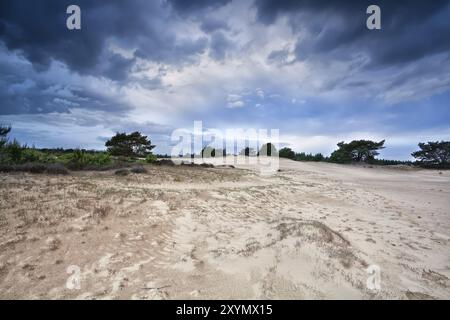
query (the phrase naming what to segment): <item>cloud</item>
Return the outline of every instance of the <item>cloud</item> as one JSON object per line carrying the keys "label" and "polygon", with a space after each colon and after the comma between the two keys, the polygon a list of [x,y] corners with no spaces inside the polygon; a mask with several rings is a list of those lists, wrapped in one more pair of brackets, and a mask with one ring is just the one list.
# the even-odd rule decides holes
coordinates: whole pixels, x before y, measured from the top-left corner
{"label": "cloud", "polygon": [[264,99],[265,95],[264,91],[262,89],[258,88],[257,90],[256,88],[256,95],[260,98]]}
{"label": "cloud", "polygon": [[229,39],[225,36],[223,32],[219,31],[216,31],[212,33],[211,37],[210,52],[210,56],[215,59],[218,60],[223,60],[226,56],[227,50],[231,49],[232,45]]}
{"label": "cloud", "polygon": [[219,19],[208,16],[201,21],[200,27],[203,32],[207,33],[211,33],[220,30],[229,30],[229,27],[226,21],[220,20]]}
{"label": "cloud", "polygon": [[[266,24],[272,24],[281,16],[288,16],[292,27],[297,30],[303,30],[302,39],[298,40],[296,48],[297,59],[302,60],[312,57],[317,58],[317,54],[342,59],[347,59],[349,53],[354,55],[360,52],[368,55],[372,67],[406,63],[420,59],[428,55],[446,52],[450,49],[450,42],[443,39],[450,30],[450,22],[448,18],[450,11],[450,4],[444,0],[439,0],[428,3],[421,1],[378,1],[377,5],[381,8],[382,24],[382,30],[374,32],[365,28],[365,23],[367,18],[366,9],[373,2],[364,0],[356,0],[340,2],[332,1],[287,0],[283,1],[263,0],[256,0],[255,4],[259,21]],[[272,59],[283,54],[282,50],[273,52]]]}
{"label": "cloud", "polygon": [[81,74],[100,75],[116,80],[122,80],[126,78],[131,67],[135,63],[134,57],[126,58],[111,52],[109,47],[111,43],[126,50],[135,51],[135,55],[161,62],[172,62],[188,60],[205,50],[206,40],[191,33],[187,34],[180,33],[178,28],[183,26],[183,21],[175,17],[168,6],[162,1],[151,1],[135,0],[127,2],[114,0],[100,2],[83,0],[77,2],[81,9],[82,29],[78,31],[70,31],[65,27],[66,9],[70,2],[49,0],[44,3],[19,0],[0,3],[0,38],[10,50],[17,50],[39,70],[46,70],[54,60],[61,61],[72,70]]}
{"label": "cloud", "polygon": [[[45,135],[56,137],[55,144],[82,144],[93,137],[106,137],[118,130],[149,130],[151,137],[156,136],[159,144],[166,145],[170,128],[189,126],[195,120],[203,120],[206,126],[224,128],[235,127],[280,128],[282,134],[311,141],[298,146],[314,150],[313,145],[325,146],[318,137],[323,137],[333,147],[338,137],[349,138],[358,135],[396,139],[410,135],[415,131],[429,135],[448,131],[450,115],[448,107],[450,84],[450,46],[444,37],[450,32],[449,2],[437,0],[430,3],[415,1],[378,1],[382,11],[382,30],[370,31],[365,27],[367,1],[353,0],[344,2],[299,0],[179,1],[110,0],[98,2],[83,0],[77,1],[82,11],[82,31],[68,31],[65,26],[67,0],[47,0],[44,5],[38,2],[18,0],[0,2],[0,121],[12,121],[24,142],[39,140],[52,143]],[[101,148],[104,141],[100,138],[91,144]],[[316,147],[325,153],[330,147]],[[406,145],[396,144],[399,150]]]}
{"label": "cloud", "polygon": [[191,13],[196,11],[208,9],[215,8],[228,4],[232,0],[193,0],[189,1],[181,0],[168,0],[171,4],[177,11],[183,13],[187,13],[185,12]]}
{"label": "cloud", "polygon": [[245,104],[242,100],[242,96],[237,94],[229,94],[227,98],[227,104],[228,108],[240,108],[245,106]]}

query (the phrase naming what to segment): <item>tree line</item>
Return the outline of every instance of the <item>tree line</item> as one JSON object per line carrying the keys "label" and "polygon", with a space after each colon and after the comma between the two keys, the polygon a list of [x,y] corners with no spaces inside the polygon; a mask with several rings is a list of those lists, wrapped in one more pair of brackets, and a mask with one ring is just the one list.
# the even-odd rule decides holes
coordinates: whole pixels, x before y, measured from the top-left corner
{"label": "tree line", "polygon": [[[148,137],[137,131],[130,133],[118,133],[105,142],[106,151],[88,151],[80,149],[38,149],[21,144],[15,139],[9,141],[8,136],[11,131],[11,126],[0,125],[0,165],[15,165],[29,163],[59,163],[73,169],[91,168],[101,166],[105,167],[114,163],[131,161],[145,163],[155,163],[158,157],[151,152],[155,147]],[[377,159],[380,150],[385,148],[385,139],[379,142],[368,140],[354,140],[345,144],[344,140],[336,144],[338,148],[327,157],[320,153],[312,154],[307,154],[303,152],[298,153],[287,147],[278,150],[271,142],[263,144],[259,150],[248,147],[242,149],[238,154],[244,156],[258,156],[262,155],[275,156],[300,161],[312,161],[319,162],[323,161],[337,163],[364,163],[384,165],[393,165],[400,164],[417,165],[429,168],[450,168],[450,141],[418,143],[419,149],[411,154],[416,160],[415,162],[393,160]],[[193,158],[197,156],[202,157],[210,157],[227,156],[227,149],[216,149],[209,147],[204,147],[199,155],[189,155]]]}
{"label": "tree line", "polygon": [[397,165],[399,164],[416,165],[429,168],[441,168],[443,169],[450,168],[450,141],[442,141],[422,143],[418,143],[419,150],[410,154],[416,159],[415,162],[409,161],[389,160],[376,158],[379,154],[379,150],[384,149],[385,140],[377,142],[368,140],[354,140],[346,144],[344,141],[337,143],[338,148],[331,153],[330,157],[324,157],[321,153],[315,154],[295,153],[291,148],[282,148],[279,153],[280,157],[288,158],[293,160],[302,161],[325,161],[335,163],[347,164],[352,163],[363,163],[385,165]]}

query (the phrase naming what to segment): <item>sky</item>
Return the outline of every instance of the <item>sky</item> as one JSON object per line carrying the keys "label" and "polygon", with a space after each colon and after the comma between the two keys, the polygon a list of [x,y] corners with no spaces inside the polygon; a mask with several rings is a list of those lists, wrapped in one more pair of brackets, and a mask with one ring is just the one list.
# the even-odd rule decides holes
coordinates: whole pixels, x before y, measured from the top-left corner
{"label": "sky", "polygon": [[[70,0],[44,0],[40,1],[2,0],[0,4],[0,123],[13,126],[11,136],[23,143],[40,147],[103,149],[105,141],[117,132],[141,131],[151,139],[157,153],[170,153],[172,131],[181,128],[192,129],[196,120],[202,121],[204,128],[280,129],[280,144],[301,152],[331,154],[338,142],[356,139],[386,140],[382,158],[406,160],[421,141],[450,140],[450,1],[415,1],[353,0],[349,1],[313,0],[199,0],[195,1],[173,0]],[[367,7],[376,3],[381,9],[381,30],[370,30],[366,27]],[[66,7],[76,3],[81,9],[81,30],[68,30]]]}

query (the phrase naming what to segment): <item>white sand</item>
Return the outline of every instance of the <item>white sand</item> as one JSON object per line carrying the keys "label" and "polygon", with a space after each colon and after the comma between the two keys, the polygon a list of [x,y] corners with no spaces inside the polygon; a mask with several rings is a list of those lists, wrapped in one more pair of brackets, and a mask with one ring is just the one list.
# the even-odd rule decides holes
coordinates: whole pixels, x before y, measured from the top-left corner
{"label": "white sand", "polygon": [[[149,174],[117,177],[112,172],[96,173],[76,173],[65,177],[34,175],[0,175],[0,298],[113,299],[174,299],[181,298],[204,299],[310,299],[401,299],[450,298],[450,172],[386,167],[369,168],[318,163],[308,163],[280,160],[281,172],[274,176],[262,177],[255,166],[244,165],[239,169],[220,168],[148,167]],[[366,285],[369,265],[380,266],[381,290],[369,290]],[[67,268],[72,265],[79,267],[79,290],[67,288]]]}

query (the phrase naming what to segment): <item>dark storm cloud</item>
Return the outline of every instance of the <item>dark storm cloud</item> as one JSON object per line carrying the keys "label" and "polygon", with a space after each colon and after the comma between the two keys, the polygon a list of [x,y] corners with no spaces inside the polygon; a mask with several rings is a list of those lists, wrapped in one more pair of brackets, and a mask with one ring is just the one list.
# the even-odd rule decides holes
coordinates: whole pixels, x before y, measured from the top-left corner
{"label": "dark storm cloud", "polygon": [[203,20],[200,25],[201,30],[207,33],[213,32],[221,29],[226,30],[230,29],[229,28],[228,24],[224,21],[214,18],[206,16]]}
{"label": "dark storm cloud", "polygon": [[231,2],[231,0],[169,0],[169,1],[174,9],[181,13],[187,13],[204,9],[216,8],[227,4]]}
{"label": "dark storm cloud", "polygon": [[107,110],[113,112],[122,112],[129,108],[122,104],[114,97],[103,94],[88,86],[81,87],[78,83],[71,84],[65,80],[68,71],[63,69],[49,70],[48,73],[42,74],[34,69],[28,61],[20,58],[13,54],[9,53],[5,47],[0,45],[0,115],[11,114],[28,114],[58,112],[66,112],[72,108],[81,108],[95,110]]}
{"label": "dark storm cloud", "polygon": [[[118,55],[106,54],[105,48],[108,40],[130,49],[138,49],[139,56],[147,58],[160,62],[169,62],[182,61],[198,53],[203,52],[207,43],[205,39],[197,39],[189,40],[185,37],[181,43],[177,38],[178,34],[169,28],[172,22],[170,9],[166,2],[160,1],[147,1],[141,0],[125,1],[117,0],[97,1],[79,0],[75,2],[63,0],[31,1],[17,0],[0,2],[0,38],[10,50],[19,50],[34,66],[38,70],[46,70],[53,60],[63,61],[71,70],[84,74],[102,75],[115,80],[124,80],[134,62],[133,58],[128,59]],[[74,3],[81,7],[82,23],[82,31],[69,31],[66,27],[66,7]]]}
{"label": "dark storm cloud", "polygon": [[[324,0],[320,1],[302,0],[283,0],[279,1],[263,0],[256,0],[255,5],[257,9],[259,21],[266,24],[271,24],[280,16],[289,16],[291,25],[295,31],[307,31],[307,37],[298,43],[295,52],[298,59],[303,60],[311,58],[321,59],[324,55],[339,59],[347,59],[351,56],[363,52],[370,56],[371,67],[386,66],[414,61],[433,54],[444,53],[450,51],[450,2],[445,0],[427,1],[392,1],[382,0],[376,1],[360,0],[338,1]],[[365,27],[367,18],[366,9],[370,4],[378,4],[381,9],[382,30],[369,30]]]}
{"label": "dark storm cloud", "polygon": [[[66,97],[59,92],[50,92],[52,87],[48,87],[41,84],[37,84],[32,81],[25,80],[24,82],[11,85],[5,90],[0,90],[0,98],[1,104],[0,111],[0,115],[15,114],[29,114],[59,112],[67,112],[73,108],[79,108],[91,110],[106,111],[119,114],[129,109],[127,105],[122,104],[112,97],[104,96],[94,92],[90,92],[85,89],[79,92],[69,89],[71,93],[71,97]],[[20,89],[23,86],[24,90]]]}

